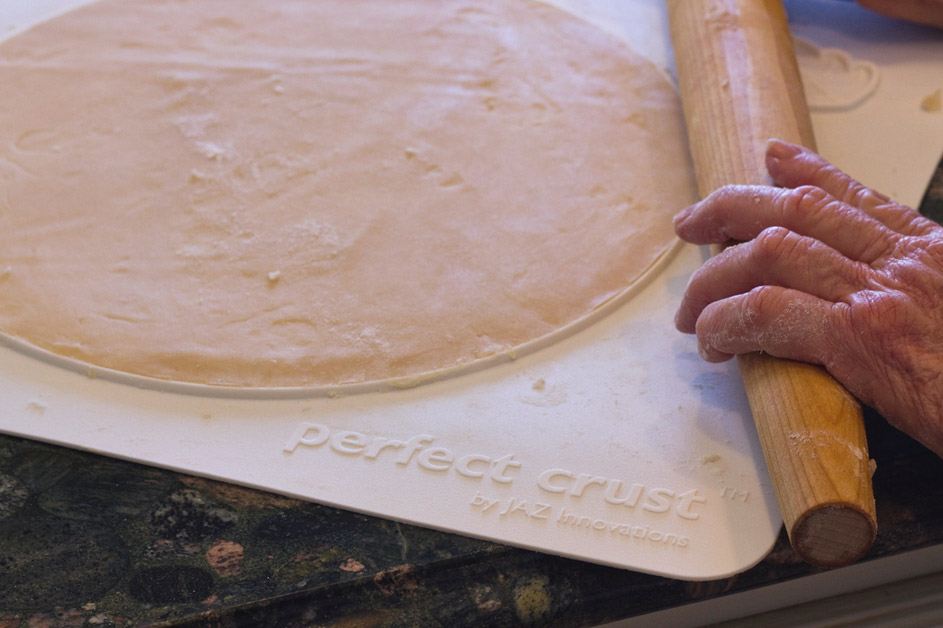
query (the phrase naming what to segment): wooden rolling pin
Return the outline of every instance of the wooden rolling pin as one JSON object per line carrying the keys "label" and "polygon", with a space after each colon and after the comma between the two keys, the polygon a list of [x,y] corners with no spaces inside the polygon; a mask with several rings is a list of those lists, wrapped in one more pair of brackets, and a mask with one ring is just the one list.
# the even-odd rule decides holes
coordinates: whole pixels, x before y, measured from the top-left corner
{"label": "wooden rolling pin", "polygon": [[[689,139],[700,194],[704,196],[724,184],[771,184],[765,165],[765,150],[768,139],[775,138],[815,148],[813,133],[782,0],[667,0],[669,22]],[[824,567],[838,567],[858,560],[871,548],[877,529],[869,458],[860,405],[823,368],[755,353],[738,357],[739,367],[780,508],[794,550],[807,562]]]}

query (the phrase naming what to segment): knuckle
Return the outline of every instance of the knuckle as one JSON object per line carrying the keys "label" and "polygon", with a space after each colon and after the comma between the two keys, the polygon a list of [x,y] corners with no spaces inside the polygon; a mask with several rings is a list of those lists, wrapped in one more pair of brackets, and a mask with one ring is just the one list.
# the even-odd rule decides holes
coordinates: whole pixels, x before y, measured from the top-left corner
{"label": "knuckle", "polygon": [[898,294],[881,291],[864,291],[851,300],[846,319],[849,329],[853,331],[852,336],[858,338],[867,350],[882,357],[883,366],[895,370],[907,370],[909,361],[913,356],[911,352],[913,335],[918,333],[919,325],[915,326],[910,309],[909,299]]}
{"label": "knuckle", "polygon": [[849,188],[849,194],[847,200],[848,203],[856,207],[864,207],[868,205],[878,205],[882,203],[886,203],[887,199],[870,189],[859,184],[851,184]]}
{"label": "knuckle", "polygon": [[769,312],[775,308],[777,297],[777,292],[772,286],[766,285],[760,285],[749,290],[740,302],[740,324],[745,327],[752,328],[760,323],[765,314]]}
{"label": "knuckle", "polygon": [[884,290],[864,290],[850,296],[847,320],[849,327],[856,331],[857,335],[867,337],[872,340],[877,340],[900,336],[895,331],[901,328],[901,320],[904,315],[902,295]]}
{"label": "knuckle", "polygon": [[784,226],[774,226],[767,228],[760,232],[754,240],[751,252],[752,262],[759,266],[765,266],[789,254],[797,245],[798,236]]}
{"label": "knuckle", "polygon": [[929,238],[922,238],[922,246],[928,256],[943,267],[943,237],[931,237]]}
{"label": "knuckle", "polygon": [[747,293],[747,299],[746,300],[752,308],[762,309],[760,306],[769,302],[774,297],[774,291],[772,286],[764,284],[753,288]]}
{"label": "knuckle", "polygon": [[831,197],[821,188],[811,185],[804,185],[784,191],[782,209],[785,214],[795,216],[799,218],[805,218],[818,213],[827,205]]}
{"label": "knuckle", "polygon": [[[921,308],[927,309],[927,305],[940,302],[940,296],[943,292],[943,241],[930,241],[926,238],[902,237],[896,240],[891,251],[871,266],[876,272],[872,287],[881,293],[881,306],[887,308],[899,301],[914,310]],[[875,299],[867,304],[873,306]]]}

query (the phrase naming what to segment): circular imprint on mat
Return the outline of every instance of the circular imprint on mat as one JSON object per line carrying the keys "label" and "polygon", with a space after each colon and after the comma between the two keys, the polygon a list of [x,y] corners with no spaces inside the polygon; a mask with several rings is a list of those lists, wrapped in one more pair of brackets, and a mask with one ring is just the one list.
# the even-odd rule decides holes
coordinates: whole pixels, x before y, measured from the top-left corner
{"label": "circular imprint on mat", "polygon": [[171,382],[253,389],[366,389],[379,383],[410,384],[508,356],[572,329],[626,295],[675,244],[670,217],[696,198],[678,96],[664,75],[625,44],[564,10],[529,0],[103,0],[45,22],[0,43],[0,328],[8,341],[91,368]]}

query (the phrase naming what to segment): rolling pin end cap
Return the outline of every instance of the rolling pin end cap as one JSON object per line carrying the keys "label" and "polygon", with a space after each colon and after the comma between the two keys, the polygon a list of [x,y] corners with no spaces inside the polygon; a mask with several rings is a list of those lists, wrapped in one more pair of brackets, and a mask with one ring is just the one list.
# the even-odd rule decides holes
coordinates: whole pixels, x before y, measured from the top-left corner
{"label": "rolling pin end cap", "polygon": [[792,546],[801,558],[814,566],[831,569],[849,565],[861,559],[870,549],[876,537],[877,525],[874,516],[851,504],[827,504],[809,511],[795,523],[789,533]]}

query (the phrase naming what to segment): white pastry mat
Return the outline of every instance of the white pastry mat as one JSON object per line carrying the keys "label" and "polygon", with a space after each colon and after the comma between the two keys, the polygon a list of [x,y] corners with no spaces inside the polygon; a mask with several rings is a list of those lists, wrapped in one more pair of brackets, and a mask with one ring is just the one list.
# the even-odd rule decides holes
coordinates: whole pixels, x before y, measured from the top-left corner
{"label": "white pastry mat", "polygon": [[[66,370],[7,348],[0,348],[0,431],[251,486],[358,511],[575,558],[685,579],[714,579],[742,571],[762,559],[774,542],[781,524],[735,365],[706,365],[696,354],[694,341],[673,330],[672,317],[690,273],[702,262],[704,253],[696,247],[681,247],[627,304],[599,322],[546,349],[482,371],[412,389],[335,398],[240,399],[139,388]],[[822,151],[865,179],[874,155],[889,156],[901,136],[930,134],[912,131],[910,118],[893,109],[910,96],[884,90],[898,87],[897,65],[886,71],[873,95],[855,110],[815,115]],[[557,0],[562,5],[631,40],[661,68],[672,66],[661,0]],[[900,175],[927,166],[922,182],[895,176],[873,177],[877,185],[912,203],[919,199],[943,143],[938,141],[931,151],[913,148],[895,165]],[[0,5],[0,34],[79,2],[75,0],[14,0]],[[870,146],[873,117],[861,110],[872,107],[905,129]],[[939,139],[943,116],[918,112],[912,124],[930,124]],[[809,27],[809,40],[824,46],[833,34],[828,28]],[[900,80],[913,92],[932,91],[928,81],[912,86],[915,71]],[[923,72],[940,80],[943,72]]]}

